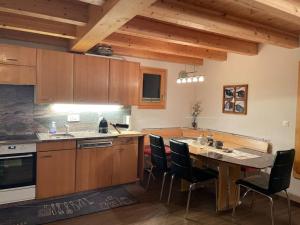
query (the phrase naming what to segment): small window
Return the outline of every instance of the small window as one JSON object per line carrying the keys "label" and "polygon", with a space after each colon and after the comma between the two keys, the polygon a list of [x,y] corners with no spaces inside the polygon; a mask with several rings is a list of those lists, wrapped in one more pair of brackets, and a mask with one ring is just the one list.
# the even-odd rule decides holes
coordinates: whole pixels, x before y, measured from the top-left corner
{"label": "small window", "polygon": [[155,68],[145,67],[141,67],[141,80],[142,84],[140,85],[141,89],[139,108],[149,108],[158,109],[165,108],[165,104],[166,92],[165,88],[166,84],[166,76],[167,72],[165,69]]}

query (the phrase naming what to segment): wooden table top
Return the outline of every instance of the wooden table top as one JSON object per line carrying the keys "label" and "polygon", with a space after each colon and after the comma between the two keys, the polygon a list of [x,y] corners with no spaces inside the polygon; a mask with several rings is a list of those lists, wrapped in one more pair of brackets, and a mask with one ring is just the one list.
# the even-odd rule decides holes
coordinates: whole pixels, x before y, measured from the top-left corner
{"label": "wooden table top", "polygon": [[[274,161],[274,157],[272,154],[264,153],[254,150],[246,148],[234,148],[234,150],[236,150],[258,156],[260,156],[255,158],[240,159],[230,156],[230,153],[224,154],[223,150],[214,148],[213,147],[200,145],[197,141],[192,141],[194,142],[188,143],[189,149],[190,154],[197,156],[208,158],[210,159],[241,166],[249,167],[258,169],[262,169],[267,168],[272,166]],[[191,140],[192,138],[177,137],[168,139],[164,139],[164,143],[169,146],[169,143],[170,139],[172,139],[185,142],[187,140]]]}

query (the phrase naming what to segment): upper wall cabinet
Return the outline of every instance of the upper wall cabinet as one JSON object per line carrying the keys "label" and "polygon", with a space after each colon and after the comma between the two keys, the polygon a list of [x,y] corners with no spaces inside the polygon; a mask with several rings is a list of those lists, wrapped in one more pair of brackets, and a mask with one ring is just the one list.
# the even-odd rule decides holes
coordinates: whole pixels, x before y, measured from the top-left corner
{"label": "upper wall cabinet", "polygon": [[37,76],[36,99],[36,103],[73,103],[73,54],[61,52],[37,49]]}
{"label": "upper wall cabinet", "polygon": [[166,90],[167,74],[167,70],[165,69],[146,67],[141,67],[140,86],[140,93],[139,108],[152,109],[163,109],[165,108],[166,98]]}
{"label": "upper wall cabinet", "polygon": [[130,105],[138,105],[139,87],[139,83],[140,65],[139,63],[119,60],[115,60],[111,59],[110,62],[110,74],[109,97],[109,103],[113,104]]}
{"label": "upper wall cabinet", "polygon": [[19,46],[7,45],[2,45],[1,43],[0,48],[0,63],[3,64],[15,65],[28,66],[36,66],[36,49],[32,48],[28,48]]}
{"label": "upper wall cabinet", "polygon": [[7,45],[0,44],[0,84],[23,85],[36,85],[36,49],[17,46]]}
{"label": "upper wall cabinet", "polygon": [[74,103],[92,103],[107,104],[108,102],[109,73],[109,59],[98,57],[89,56],[83,55],[75,55],[74,58]]}

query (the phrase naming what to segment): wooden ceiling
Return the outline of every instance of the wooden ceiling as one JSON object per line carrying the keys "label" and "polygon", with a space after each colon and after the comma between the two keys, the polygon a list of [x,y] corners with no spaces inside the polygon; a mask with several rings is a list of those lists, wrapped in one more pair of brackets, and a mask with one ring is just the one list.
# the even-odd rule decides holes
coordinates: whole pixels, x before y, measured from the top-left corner
{"label": "wooden ceiling", "polygon": [[220,61],[226,61],[228,52],[246,55],[258,55],[258,44],[269,44],[291,49],[299,47],[300,23],[300,0],[129,0],[4,0],[0,0],[0,38],[28,41],[64,47],[74,52],[86,52],[97,44],[106,44],[112,46],[115,54],[190,64],[202,65],[204,59],[208,59]]}

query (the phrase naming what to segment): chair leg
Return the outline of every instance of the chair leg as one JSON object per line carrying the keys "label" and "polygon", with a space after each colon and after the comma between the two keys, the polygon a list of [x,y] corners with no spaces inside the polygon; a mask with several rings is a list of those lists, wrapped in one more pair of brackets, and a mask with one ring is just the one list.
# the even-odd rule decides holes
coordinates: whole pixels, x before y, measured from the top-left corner
{"label": "chair leg", "polygon": [[189,212],[189,208],[190,204],[191,194],[193,189],[193,185],[195,184],[190,184],[189,189],[188,197],[187,201],[186,210],[186,216]]}
{"label": "chair leg", "polygon": [[171,203],[170,202],[171,195],[172,191],[173,182],[175,177],[175,175],[172,175],[170,184],[168,197],[167,204]]}
{"label": "chair leg", "polygon": [[233,207],[232,216],[233,218],[235,215],[237,206],[239,205],[239,199],[240,195],[239,197],[240,191],[240,185],[237,185],[237,187],[236,200]]}
{"label": "chair leg", "polygon": [[147,183],[146,190],[150,189],[149,188],[151,178],[153,175],[153,170],[154,166],[152,164],[151,167],[149,171],[149,175]]}
{"label": "chair leg", "polygon": [[272,225],[274,225],[274,203],[272,197],[269,197],[270,203],[271,215],[271,219]]}
{"label": "chair leg", "polygon": [[285,193],[287,198],[288,206],[289,220],[289,225],[292,225],[291,216],[291,207],[290,200],[287,190],[284,190]]}
{"label": "chair leg", "polygon": [[165,181],[167,174],[167,172],[164,172],[163,177],[162,185],[160,195],[160,200],[162,200],[163,193],[164,189]]}

